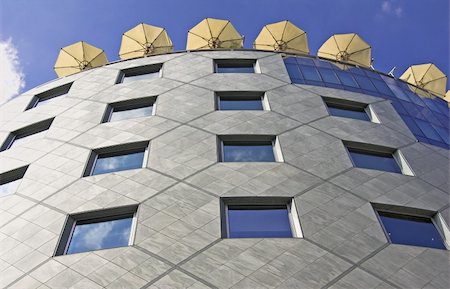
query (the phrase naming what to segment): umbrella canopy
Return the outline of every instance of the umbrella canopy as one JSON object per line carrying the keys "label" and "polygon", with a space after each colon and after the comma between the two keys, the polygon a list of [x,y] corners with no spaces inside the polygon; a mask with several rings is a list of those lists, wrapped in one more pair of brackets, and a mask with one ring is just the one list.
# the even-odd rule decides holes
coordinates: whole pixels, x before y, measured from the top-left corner
{"label": "umbrella canopy", "polygon": [[173,50],[172,42],[165,30],[166,29],[142,23],[123,34],[119,55],[121,59],[127,59],[146,56],[154,54],[167,53]]}
{"label": "umbrella canopy", "polygon": [[355,33],[351,33],[349,34],[337,34],[332,36],[319,48],[318,52],[318,56],[325,58],[342,61],[354,64],[363,66],[370,67],[371,63],[371,49],[370,45],[365,42],[360,36]]}
{"label": "umbrella canopy", "polygon": [[309,54],[309,49],[307,39],[306,32],[301,29],[288,20],[286,20],[264,26],[255,40],[253,47],[257,49],[273,51],[281,51],[297,53]]}
{"label": "umbrella canopy", "polygon": [[[445,74],[431,62],[426,64],[414,65],[409,67],[399,78],[419,88],[427,90],[432,93],[437,95],[441,97],[444,97],[446,86],[447,78]],[[418,88],[414,88],[415,91]]]}
{"label": "umbrella canopy", "polygon": [[243,48],[243,38],[233,26],[230,21],[210,18],[206,18],[199,23],[190,30],[188,31],[187,44],[186,50],[205,49],[228,48]]}
{"label": "umbrella canopy", "polygon": [[104,51],[87,43],[83,41],[81,41],[74,44],[65,47],[60,50],[58,57],[55,64],[54,69],[59,78],[61,77],[69,75],[85,70],[96,67],[101,66],[107,63],[108,61]]}
{"label": "umbrella canopy", "polygon": [[445,95],[444,100],[447,100],[445,101],[449,102],[449,106],[450,104],[450,91],[449,89]]}

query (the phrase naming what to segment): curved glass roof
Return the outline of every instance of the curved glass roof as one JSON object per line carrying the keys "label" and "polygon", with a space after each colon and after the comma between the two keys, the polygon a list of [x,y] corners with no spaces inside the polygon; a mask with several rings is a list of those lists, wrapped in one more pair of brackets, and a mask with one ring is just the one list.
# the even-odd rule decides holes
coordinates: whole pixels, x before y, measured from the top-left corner
{"label": "curved glass roof", "polygon": [[424,91],[421,95],[415,93],[410,89],[409,85],[404,82],[382,74],[372,70],[327,61],[308,57],[293,56],[283,58],[292,83],[329,87],[367,94],[384,98],[390,100],[393,106],[418,140],[422,142],[445,148],[450,150],[449,123],[450,118],[449,107],[449,103]]}

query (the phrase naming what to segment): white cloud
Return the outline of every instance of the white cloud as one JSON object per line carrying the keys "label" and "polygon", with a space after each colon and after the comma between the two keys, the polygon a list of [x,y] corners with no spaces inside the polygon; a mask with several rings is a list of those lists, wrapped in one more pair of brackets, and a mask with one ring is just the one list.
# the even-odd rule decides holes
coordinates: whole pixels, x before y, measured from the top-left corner
{"label": "white cloud", "polygon": [[10,39],[4,41],[0,41],[0,104],[5,102],[18,95],[25,85],[25,78],[21,68],[17,50]]}
{"label": "white cloud", "polygon": [[388,0],[382,2],[381,7],[382,12],[389,15],[394,15],[399,18],[403,15],[403,9],[400,4],[395,4],[394,1],[390,0]]}

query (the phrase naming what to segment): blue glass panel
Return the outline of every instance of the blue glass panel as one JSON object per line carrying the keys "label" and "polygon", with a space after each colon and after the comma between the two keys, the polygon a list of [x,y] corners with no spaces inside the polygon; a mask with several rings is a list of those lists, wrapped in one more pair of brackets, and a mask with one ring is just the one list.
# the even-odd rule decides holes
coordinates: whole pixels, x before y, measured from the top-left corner
{"label": "blue glass panel", "polygon": [[273,149],[272,142],[223,142],[223,161],[226,162],[275,162],[275,159]]}
{"label": "blue glass panel", "polygon": [[112,113],[109,121],[112,122],[112,121],[116,121],[141,117],[150,116],[152,115],[152,106],[147,106],[145,107],[138,108],[123,110],[117,110],[116,112],[115,108]]}
{"label": "blue glass panel", "polygon": [[351,157],[355,167],[371,169],[397,173],[402,173],[397,163],[392,154],[385,154],[369,152],[352,148],[348,148]]}
{"label": "blue glass panel", "polygon": [[372,91],[377,91],[375,87],[372,83],[368,77],[359,75],[354,75],[355,78],[360,87],[365,90]]}
{"label": "blue glass panel", "polygon": [[372,70],[366,69],[364,69],[365,74],[371,78],[374,79],[382,81],[382,79],[380,75],[376,72]]}
{"label": "blue glass panel", "polygon": [[284,58],[284,63],[287,64],[292,64],[297,65],[297,62],[296,57],[288,57]]}
{"label": "blue glass panel", "polygon": [[320,68],[319,67],[319,71],[324,81],[327,83],[337,84],[340,85],[340,82],[336,75],[332,69]]}
{"label": "blue glass panel", "polygon": [[450,139],[449,132],[450,134],[449,130],[443,127],[438,126],[434,126],[435,129],[438,133],[442,139],[446,144],[450,144]]}
{"label": "blue glass panel", "polygon": [[297,60],[298,64],[302,65],[311,66],[315,67],[315,64],[313,59],[309,58],[306,58],[301,57],[297,58]]}
{"label": "blue glass panel", "polygon": [[333,67],[333,66],[330,62],[317,59],[314,59],[314,63],[315,63],[317,67],[332,69]]}
{"label": "blue glass panel", "polygon": [[372,82],[375,86],[378,91],[379,92],[383,95],[393,96],[393,94],[389,87],[381,80],[372,79]]}
{"label": "blue glass panel", "polygon": [[106,221],[101,221],[86,223],[80,222],[76,224],[67,250],[67,254],[70,254],[84,252],[102,249],[112,248],[128,246],[129,242],[132,222],[132,215],[124,218]]}
{"label": "blue glass panel", "polygon": [[303,77],[299,69],[298,65],[287,64],[286,67],[289,75],[291,79],[303,79]]}
{"label": "blue glass panel", "polygon": [[446,249],[442,239],[439,233],[429,218],[425,218],[401,215],[397,214],[383,212],[379,212],[379,215],[388,236],[388,237],[392,243],[433,248],[442,249]]}
{"label": "blue glass panel", "polygon": [[255,99],[247,99],[243,98],[239,99],[233,99],[225,98],[225,99],[220,97],[219,100],[219,110],[263,110],[263,107],[261,98]]}
{"label": "blue glass panel", "polygon": [[355,81],[350,73],[342,71],[336,70],[335,71],[341,81],[343,85],[347,86],[354,87],[358,88],[359,87]]}
{"label": "blue glass panel", "polygon": [[328,109],[331,115],[334,116],[343,117],[361,120],[370,121],[370,119],[364,109],[354,109],[338,107],[330,105],[328,105]]}
{"label": "blue glass panel", "polygon": [[413,118],[410,117],[406,115],[402,114],[400,114],[400,115],[409,128],[415,136],[425,136],[421,130],[417,125],[413,119]]}
{"label": "blue glass panel", "polygon": [[228,222],[229,238],[290,238],[292,235],[287,207],[285,206],[275,207],[267,206],[267,209],[263,206],[254,206],[253,208],[250,206],[228,206]]}
{"label": "blue glass panel", "polygon": [[357,67],[350,67],[347,71],[355,75],[353,76],[356,77],[356,75],[366,76],[366,75],[363,70]]}
{"label": "blue glass panel", "polygon": [[428,122],[418,119],[415,120],[416,123],[428,139],[429,138],[438,141],[442,141],[442,140],[431,125]]}
{"label": "blue glass panel", "polygon": [[317,81],[321,82],[322,80],[316,68],[314,67],[301,65],[300,67],[305,79],[306,80]]}
{"label": "blue glass panel", "polygon": [[95,175],[119,171],[141,168],[142,166],[144,155],[144,150],[139,152],[127,153],[119,155],[115,155],[111,156],[107,155],[99,155],[97,159],[93,170],[92,175]]}
{"label": "blue glass panel", "polygon": [[253,64],[245,65],[247,66],[241,65],[234,65],[222,64],[218,64],[217,68],[217,72],[220,73],[254,73],[254,69]]}

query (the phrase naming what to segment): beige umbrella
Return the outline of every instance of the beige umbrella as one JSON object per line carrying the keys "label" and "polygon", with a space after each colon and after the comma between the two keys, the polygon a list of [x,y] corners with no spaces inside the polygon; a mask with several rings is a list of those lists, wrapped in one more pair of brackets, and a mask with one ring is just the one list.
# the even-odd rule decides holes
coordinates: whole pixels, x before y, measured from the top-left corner
{"label": "beige umbrella", "polygon": [[415,86],[413,89],[415,92],[418,88],[428,90],[428,91],[441,97],[444,97],[446,86],[447,78],[445,74],[431,62],[426,64],[414,65],[409,67],[399,78]]}
{"label": "beige umbrella", "polygon": [[230,48],[243,48],[243,38],[233,26],[230,21],[210,18],[206,18],[199,23],[190,30],[188,31],[187,44],[186,50],[205,49]]}
{"label": "beige umbrella", "polygon": [[154,54],[158,54],[171,52],[173,48],[172,42],[164,28],[153,26],[143,23],[142,23],[123,34],[119,55],[121,59],[127,59],[146,56]]}
{"label": "beige umbrella", "polygon": [[448,90],[447,93],[446,93],[444,98],[443,99],[447,101],[449,104],[450,106],[450,90]]}
{"label": "beige umbrella", "polygon": [[307,39],[306,32],[301,29],[288,20],[265,25],[255,40],[253,47],[257,49],[273,51],[281,51],[297,53],[309,54],[309,49]]}
{"label": "beige umbrella", "polygon": [[109,62],[108,61],[104,51],[87,43],[83,41],[81,41],[74,44],[65,47],[60,50],[58,57],[55,64],[54,69],[59,78],[61,77],[69,75],[85,70],[96,67],[101,66]]}
{"label": "beige umbrella", "polygon": [[318,52],[318,56],[325,58],[341,61],[363,66],[370,67],[371,63],[371,48],[360,36],[355,33],[348,34],[337,34],[332,36],[319,48]]}

